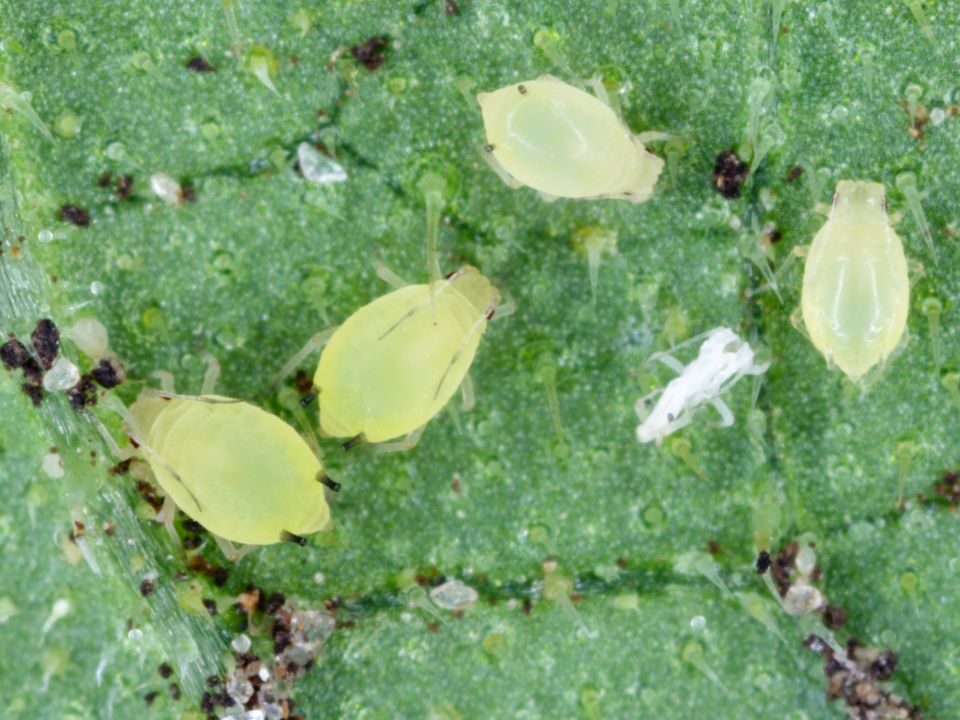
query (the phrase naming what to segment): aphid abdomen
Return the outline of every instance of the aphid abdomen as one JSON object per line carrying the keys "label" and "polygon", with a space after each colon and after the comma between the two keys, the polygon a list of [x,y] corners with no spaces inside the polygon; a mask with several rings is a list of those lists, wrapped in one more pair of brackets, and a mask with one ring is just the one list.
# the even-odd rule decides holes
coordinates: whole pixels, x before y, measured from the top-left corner
{"label": "aphid abdomen", "polygon": [[362,433],[369,442],[375,443],[403,436],[428,422],[446,403],[459,386],[473,359],[483,328],[467,337],[478,318],[473,305],[443,283],[437,283],[435,297],[435,311],[431,306],[429,285],[408,286],[378,299],[354,313],[336,333],[322,355],[315,379],[320,392],[320,420],[324,432],[337,437],[352,437]]}
{"label": "aphid abdomen", "polygon": [[206,402],[201,398],[196,400],[170,400],[170,406],[159,415],[149,435],[153,448],[163,462],[147,456],[153,470],[164,489],[184,511],[214,533],[235,542],[265,544],[279,542],[282,533],[307,534],[323,528],[329,517],[323,487],[316,479],[322,467],[307,445],[291,427],[278,418],[246,403]]}
{"label": "aphid abdomen", "polygon": [[828,221],[815,236],[805,267],[802,296],[802,309],[804,322],[814,345],[852,379],[857,380],[877,364],[885,360],[899,343],[905,330],[909,305],[909,278],[902,243],[888,223],[882,205],[883,187],[874,183],[839,183],[838,202]]}
{"label": "aphid abdomen", "polygon": [[596,98],[582,90],[554,80],[537,80],[510,86],[479,96],[489,144],[495,157],[512,176],[522,183],[547,194],[571,198],[595,197],[609,192],[622,176],[624,166],[636,151],[631,135],[611,109]]}

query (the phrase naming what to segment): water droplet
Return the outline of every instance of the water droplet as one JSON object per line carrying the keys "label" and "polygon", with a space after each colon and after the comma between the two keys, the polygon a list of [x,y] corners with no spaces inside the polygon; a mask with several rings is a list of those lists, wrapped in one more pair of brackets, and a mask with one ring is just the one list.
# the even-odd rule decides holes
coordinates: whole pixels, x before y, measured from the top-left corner
{"label": "water droplet", "polygon": [[82,118],[75,114],[69,111],[62,114],[54,121],[53,128],[56,133],[61,137],[65,139],[71,139],[77,136],[80,132],[82,128]]}
{"label": "water droplet", "polygon": [[660,529],[665,526],[666,516],[664,512],[660,506],[656,504],[649,504],[643,511],[642,516],[642,520],[647,527],[653,529]]}
{"label": "water droplet", "polygon": [[839,106],[834,107],[831,113],[831,116],[834,121],[841,121],[845,120],[849,116],[849,112],[848,108],[842,105],[837,105]]}
{"label": "water droplet", "polygon": [[99,281],[92,281],[89,288],[91,294],[95,296],[100,296],[105,292],[106,288],[105,284]]}
{"label": "water droplet", "polygon": [[705,617],[701,615],[699,615],[692,617],[689,624],[690,624],[691,629],[698,632],[703,630],[706,626],[706,621]]}
{"label": "water droplet", "polygon": [[54,238],[54,233],[50,230],[46,229],[39,231],[37,237],[39,242],[43,243],[47,243],[52,242]]}
{"label": "water droplet", "polygon": [[231,646],[237,653],[245,653],[251,648],[251,640],[246,634],[242,634],[232,639]]}
{"label": "water droplet", "polygon": [[44,473],[49,477],[55,479],[64,477],[65,474],[61,457],[55,452],[45,453],[43,457],[41,466]]}
{"label": "water droplet", "polygon": [[930,112],[930,121],[933,126],[939,126],[945,121],[946,117],[946,112],[941,108],[936,108]]}
{"label": "water droplet", "polygon": [[150,186],[155,195],[163,201],[171,204],[175,204],[179,202],[181,197],[181,187],[173,178],[164,173],[158,172],[150,176]]}

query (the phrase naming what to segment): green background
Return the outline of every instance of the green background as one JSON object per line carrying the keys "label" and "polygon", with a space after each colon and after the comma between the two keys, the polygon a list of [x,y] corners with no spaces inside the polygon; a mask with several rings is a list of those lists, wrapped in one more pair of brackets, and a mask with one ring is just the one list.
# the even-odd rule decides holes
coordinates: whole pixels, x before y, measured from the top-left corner
{"label": "green background", "polygon": [[[893,688],[936,719],[960,716],[956,513],[915,501],[957,460],[958,398],[947,390],[960,350],[954,323],[960,265],[951,227],[960,212],[960,120],[949,117],[912,138],[904,100],[945,111],[960,100],[957,58],[960,5],[923,2],[933,41],[902,2],[585,2],[460,0],[458,15],[433,2],[240,3],[235,13],[245,51],[261,43],[278,59],[274,94],[230,55],[231,40],[222,3],[0,1],[1,80],[32,95],[32,107],[56,133],[50,142],[19,113],[1,113],[3,331],[25,336],[47,314],[64,329],[84,315],[100,319],[132,379],[119,393],[129,403],[156,368],[173,372],[182,391],[198,391],[206,351],[222,362],[222,393],[252,399],[302,342],[387,290],[372,269],[379,260],[412,281],[423,281],[425,210],[417,182],[429,171],[448,180],[440,265],[475,264],[517,302],[518,313],[489,327],[472,370],[478,401],[472,413],[439,414],[412,453],[383,456],[324,447],[345,483],[333,507],[336,529],[301,548],[286,544],[261,548],[234,567],[220,604],[251,582],[314,607],[341,597],[340,621],[320,662],[294,689],[304,717],[481,717],[832,718],[843,714],[825,701],[821,659],[799,643],[814,624],[782,614],[753,571],[755,525],[765,506],[779,509],[775,545],[806,532],[816,537],[824,594],[849,612],[848,633],[899,653]],[[0,611],[0,690],[0,705],[12,718],[139,717],[148,690],[165,688],[154,667],[168,659],[186,692],[180,703],[161,692],[149,717],[190,717],[206,674],[227,654],[228,624],[178,607],[175,574],[184,562],[144,512],[129,479],[112,477],[92,426],[55,396],[37,413],[10,374],[0,379]],[[927,267],[911,298],[910,341],[867,395],[829,369],[788,318],[798,301],[799,270],[787,274],[781,305],[752,262],[761,228],[770,221],[783,235],[770,257],[781,265],[792,246],[808,243],[824,218],[813,211],[842,177],[883,181],[908,254]],[[653,147],[668,164],[650,203],[542,201],[531,190],[504,187],[475,151],[485,141],[478,111],[458,91],[458,77],[487,90],[547,72],[618,83],[625,120],[634,131],[661,130],[685,139]],[[733,328],[773,358],[753,412],[748,380],[728,396],[737,424],[721,431],[708,409],[683,431],[702,477],[671,450],[636,443],[634,401],[671,375],[644,362],[652,353],[719,324]],[[749,154],[751,118],[784,131],[737,200],[726,201],[710,187],[714,156],[734,146]],[[397,579],[413,572],[461,578],[482,593],[462,619],[432,615]],[[701,575],[677,572],[675,559],[718,543],[717,572],[730,589],[763,595],[783,641]],[[296,146],[305,139],[325,141],[350,176],[340,185],[312,186],[293,170]],[[594,307],[585,259],[570,239],[592,225],[617,231],[617,253],[604,255]],[[102,575],[66,562],[59,543],[71,525],[71,509],[86,521]],[[938,255],[931,256],[894,178],[915,172]],[[197,202],[173,207],[152,196],[147,178],[158,171],[193,184]],[[542,597],[543,561],[549,556],[574,583],[580,601],[573,607]],[[390,39],[383,66],[373,73],[351,59],[348,48],[379,34]],[[930,296],[942,301],[943,368],[934,364],[934,336],[920,303]],[[541,371],[553,366],[566,445],[554,435]],[[96,182],[103,172],[134,177],[134,197],[122,202]],[[47,478],[39,464],[51,445],[65,458],[66,478]],[[91,226],[79,229],[56,218],[64,202],[89,210]],[[699,646],[719,685],[682,658],[692,642]],[[760,77],[772,93],[751,112],[750,87]],[[144,600],[136,588],[151,571],[159,574],[157,594]],[[57,599],[69,600],[71,612],[42,631]],[[197,53],[218,69],[199,75],[183,67]],[[80,119],[79,134],[57,135],[58,119]],[[552,60],[533,40],[556,33]],[[107,519],[118,527],[112,538],[96,529]],[[806,168],[798,182],[786,178],[797,163]]]}

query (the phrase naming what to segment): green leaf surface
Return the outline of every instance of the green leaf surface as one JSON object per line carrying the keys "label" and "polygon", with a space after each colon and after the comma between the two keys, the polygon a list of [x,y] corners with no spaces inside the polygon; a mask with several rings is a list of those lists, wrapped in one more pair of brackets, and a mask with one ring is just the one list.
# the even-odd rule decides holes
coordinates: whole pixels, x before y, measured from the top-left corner
{"label": "green leaf surface", "polygon": [[[915,499],[958,461],[958,398],[949,381],[960,362],[955,316],[960,270],[955,224],[960,216],[960,83],[955,70],[960,9],[955,3],[850,1],[580,2],[472,0],[237,3],[235,13],[244,49],[236,60],[223,3],[0,1],[0,82],[14,88],[54,133],[48,140],[22,111],[0,112],[1,330],[25,339],[41,316],[66,329],[83,316],[103,322],[131,380],[115,393],[129,405],[157,369],[172,372],[181,391],[198,392],[208,352],[223,365],[219,393],[254,400],[292,421],[290,411],[265,389],[273,373],[309,338],[388,290],[373,271],[378,260],[412,282],[424,282],[425,203],[416,184],[429,171],[447,180],[441,239],[441,269],[474,263],[517,303],[517,314],[491,324],[473,366],[477,408],[440,413],[411,452],[384,456],[323,442],[328,464],[343,476],[331,533],[258,549],[236,564],[225,587],[176,578],[186,563],[126,477],[107,473],[113,463],[92,424],[57,394],[36,411],[11,372],[0,381],[0,615],[0,705],[9,717],[195,717],[205,679],[229,656],[230,602],[248,584],[283,593],[307,608],[336,603],[339,624],[318,663],[293,689],[303,717],[835,718],[845,711],[826,700],[821,658],[800,645],[818,623],[783,614],[752,568],[763,507],[777,508],[773,548],[806,532],[816,538],[824,594],[850,616],[839,636],[894,649],[900,660],[890,687],[935,719],[960,716],[956,512]],[[754,261],[765,224],[780,231],[769,258],[779,265],[824,222],[814,209],[843,177],[884,182],[908,254],[927,270],[913,291],[909,342],[867,394],[833,371],[789,319],[799,300],[799,268],[786,272],[779,301]],[[531,190],[505,187],[476,152],[485,140],[478,109],[459,89],[487,90],[549,72],[568,80],[603,76],[633,131],[666,131],[679,139],[652,148],[668,161],[655,197],[646,203],[543,201]],[[738,421],[722,430],[709,409],[661,448],[636,443],[634,401],[671,377],[649,355],[720,324],[732,327],[772,358],[755,405],[746,380],[726,397]],[[710,183],[715,155],[733,147],[748,157],[764,133],[775,140],[738,199],[724,200]],[[415,576],[459,578],[480,592],[460,619],[404,587]],[[344,184],[312,185],[293,167],[303,141],[323,143],[349,175]],[[616,232],[616,252],[603,255],[595,305],[576,231],[593,226]],[[896,177],[915,172],[936,251],[932,257]],[[62,544],[77,519],[101,574],[68,561]],[[713,542],[719,581],[682,571],[676,560]],[[149,185],[162,172],[195,191],[193,202],[165,204]],[[382,66],[371,71],[351,57],[350,47],[380,35],[388,40]],[[265,46],[278,62],[271,91],[249,71],[253,47]],[[189,581],[222,607],[217,618],[195,613],[183,599]],[[542,368],[554,368],[564,441],[555,435]],[[777,632],[751,618],[734,594],[762,596]],[[548,557],[573,584],[573,600],[549,593]],[[75,227],[57,216],[65,203],[88,211],[89,227]],[[945,306],[938,330],[931,327],[922,302],[932,296]],[[40,466],[55,446],[66,476],[51,478]],[[751,113],[751,87],[768,82],[770,94]],[[96,414],[120,438],[120,421],[101,405]],[[201,74],[184,66],[198,55],[217,69]],[[131,197],[117,198],[116,179],[133,177]],[[155,671],[163,660],[176,669],[170,680]],[[153,578],[157,590],[141,598],[141,582]],[[63,353],[79,363],[81,354],[66,340]],[[923,9],[932,39],[909,5]]]}

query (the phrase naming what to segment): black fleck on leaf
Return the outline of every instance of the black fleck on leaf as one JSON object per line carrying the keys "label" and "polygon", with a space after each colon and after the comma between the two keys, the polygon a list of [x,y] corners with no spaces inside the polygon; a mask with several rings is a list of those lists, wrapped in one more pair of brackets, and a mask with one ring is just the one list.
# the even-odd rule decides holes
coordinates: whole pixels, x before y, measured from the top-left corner
{"label": "black fleck on leaf", "polygon": [[351,47],[350,52],[353,57],[370,71],[376,71],[384,64],[386,50],[389,44],[388,39],[384,36],[374,36],[366,41]]}
{"label": "black fleck on leaf", "polygon": [[88,227],[90,223],[90,217],[88,212],[84,209],[72,204],[65,204],[58,209],[58,216],[60,220],[70,223],[78,227]]}
{"label": "black fleck on leaf", "polygon": [[126,380],[125,371],[121,363],[113,357],[109,358],[102,358],[97,366],[92,370],[90,374],[95,381],[101,386],[108,389],[113,388],[121,384]]}
{"label": "black fleck on leaf", "polygon": [[0,359],[7,370],[13,370],[24,366],[30,359],[30,354],[26,347],[18,340],[12,335],[7,342],[0,346]]}
{"label": "black fleck on leaf", "polygon": [[96,405],[97,399],[97,388],[90,373],[83,375],[78,383],[66,392],[67,398],[72,408],[78,411],[90,406]]}
{"label": "black fleck on leaf", "polygon": [[29,397],[34,407],[39,407],[42,401],[44,394],[42,386],[26,382],[21,385],[22,391]]}
{"label": "black fleck on leaf", "polygon": [[132,176],[128,175],[124,175],[117,179],[115,194],[118,200],[127,200],[131,195],[133,190],[134,180]]}
{"label": "black fleck on leaf", "polygon": [[55,360],[59,351],[60,343],[60,335],[57,327],[51,319],[40,319],[31,335],[31,342],[43,367],[48,370]]}
{"label": "black fleck on leaf", "polygon": [[206,59],[198,55],[193,57],[192,57],[185,63],[185,67],[189,70],[199,73],[207,73],[216,72],[216,68],[209,63]]}
{"label": "black fleck on leaf", "polygon": [[726,150],[717,155],[712,178],[714,187],[724,198],[733,199],[740,197],[741,187],[749,175],[749,166],[743,162],[733,150]]}

